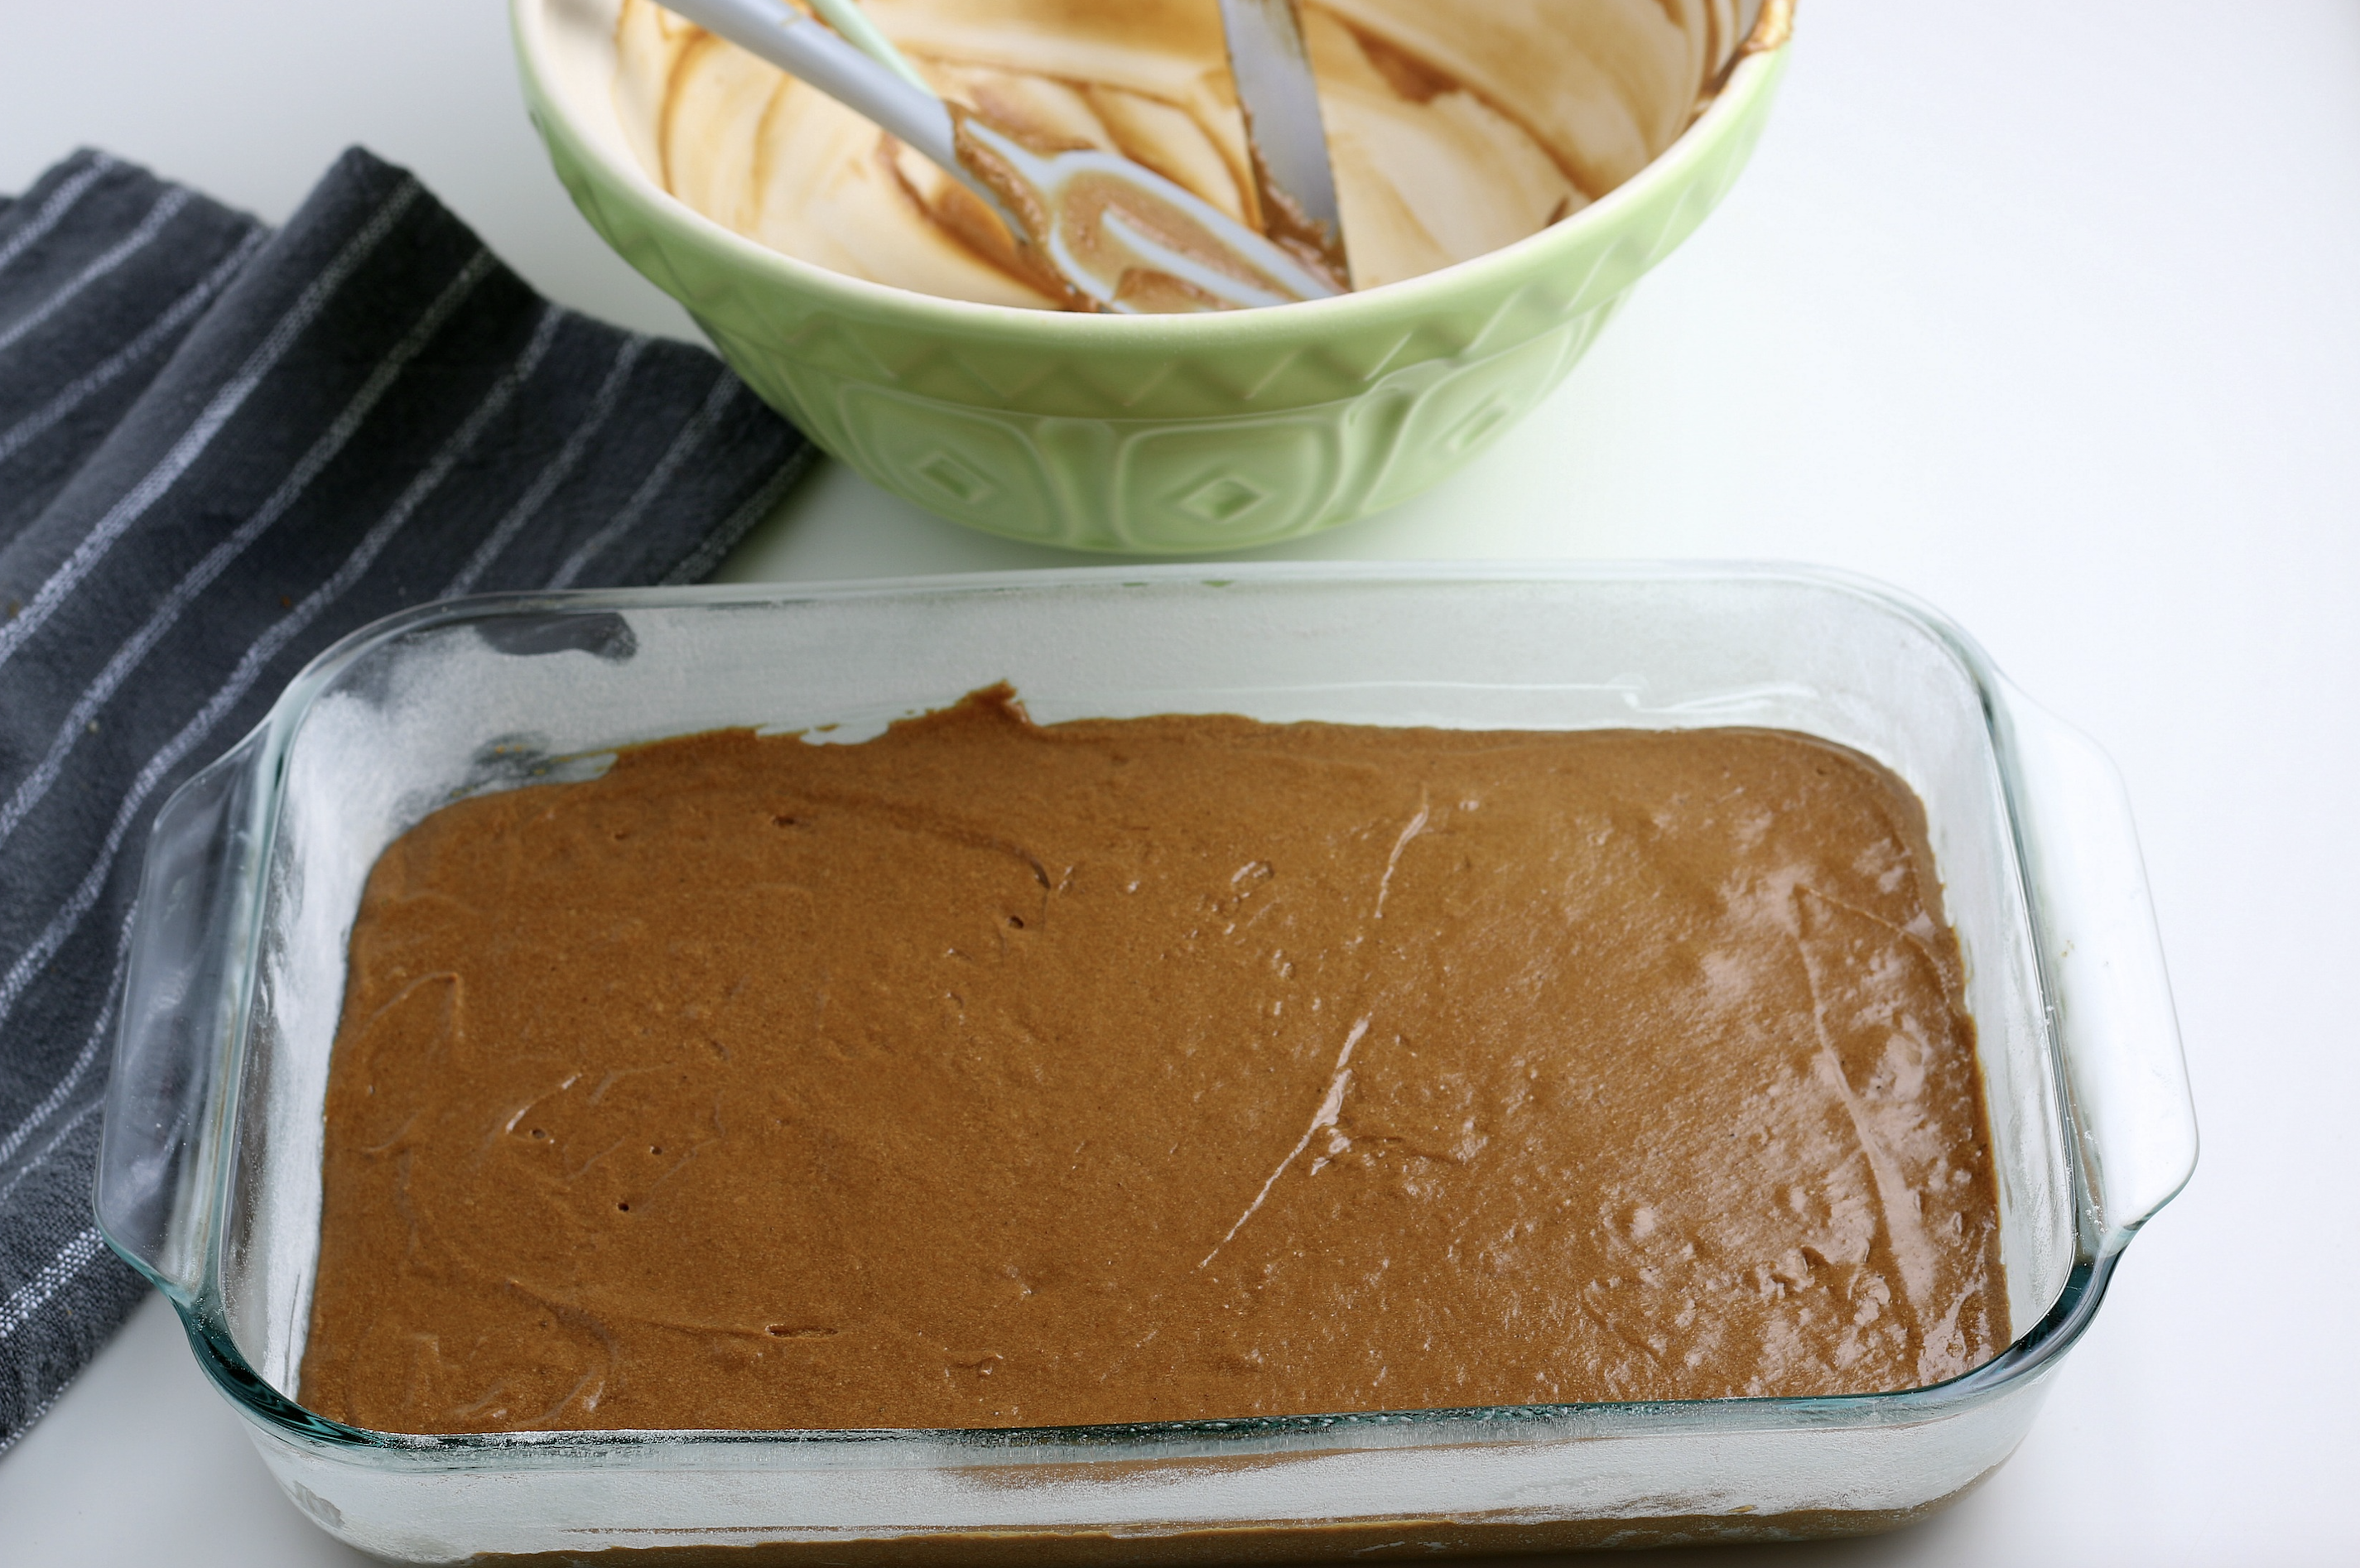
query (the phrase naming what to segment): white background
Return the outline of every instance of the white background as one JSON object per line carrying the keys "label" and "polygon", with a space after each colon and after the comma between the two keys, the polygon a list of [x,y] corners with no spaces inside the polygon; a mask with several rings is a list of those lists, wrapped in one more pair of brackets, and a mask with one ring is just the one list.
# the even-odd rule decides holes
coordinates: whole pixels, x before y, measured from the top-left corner
{"label": "white background", "polygon": [[[1794,67],[1754,167],[1705,229],[1652,278],[1565,387],[1470,473],[1387,516],[1263,556],[1710,556],[1824,561],[1885,577],[1949,610],[2034,695],[2093,733],[2123,765],[2138,811],[2206,1140],[2195,1183],[2137,1242],[2024,1449],[1988,1486],[1929,1526],[1869,1542],[1652,1557],[1651,1563],[2355,1563],[2360,1388],[2360,1059],[2352,988],[2360,963],[2360,8],[2344,0],[1803,1]],[[533,282],[561,299],[633,325],[686,332],[685,318],[606,252],[567,205],[523,120],[497,0],[0,1],[0,190],[20,190],[77,142],[99,145],[278,221],[348,142],[408,164]],[[50,1564],[356,1564],[282,1500],[154,1301],[0,1467],[0,1562]],[[1071,563],[1075,558],[954,530],[831,468],[810,479],[731,564],[735,575],[812,578]]]}

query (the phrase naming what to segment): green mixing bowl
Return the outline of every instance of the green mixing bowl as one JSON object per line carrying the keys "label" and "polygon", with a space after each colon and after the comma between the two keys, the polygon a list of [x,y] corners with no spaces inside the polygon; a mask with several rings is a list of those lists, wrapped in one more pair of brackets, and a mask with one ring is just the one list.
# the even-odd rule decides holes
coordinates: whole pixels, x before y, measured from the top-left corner
{"label": "green mixing bowl", "polygon": [[683,304],[745,381],[822,446],[883,487],[956,523],[1004,536],[1087,550],[1198,554],[1266,544],[1349,521],[1407,499],[1474,458],[1556,387],[1640,277],[1688,237],[1736,180],[1758,138],[1786,60],[1784,45],[1743,57],[1716,100],[1673,145],[1622,186],[1568,220],[1505,249],[1416,278],[1326,301],[1185,318],[1062,314],[943,299],[852,278],[780,255],[709,220],[659,188],[627,145],[613,101],[615,0],[510,0],[527,102],[560,178],[597,232],[638,269]]}

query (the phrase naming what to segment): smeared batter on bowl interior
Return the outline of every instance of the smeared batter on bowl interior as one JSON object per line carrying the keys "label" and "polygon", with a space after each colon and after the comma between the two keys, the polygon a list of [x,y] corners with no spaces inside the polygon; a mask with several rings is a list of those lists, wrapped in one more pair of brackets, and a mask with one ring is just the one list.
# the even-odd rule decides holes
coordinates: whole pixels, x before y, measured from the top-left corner
{"label": "smeared batter on bowl interior", "polygon": [[313,1410],[371,1429],[993,1427],[1529,1403],[1879,1391],[1949,1378],[1990,1357],[2008,1337],[1989,1144],[1961,971],[1915,798],[1858,755],[1769,731],[1470,733],[1175,716],[1035,726],[1001,688],[856,745],[719,733],[626,751],[601,779],[476,797],[435,812],[383,854],[357,919],[328,1097],[322,1247],[300,1391]]}
{"label": "smeared batter on bowl interior", "polygon": [[[1430,272],[1523,240],[1605,195],[1668,147],[1710,99],[1745,36],[1747,6],[1735,0],[1308,0],[1301,5],[1357,288],[1367,289]],[[619,126],[649,176],[697,212],[780,252],[850,277],[948,298],[1052,310],[996,216],[939,169],[826,95],[645,0],[620,0],[614,96]],[[866,10],[937,92],[1042,148],[1086,146],[1122,153],[1251,225],[1262,224],[1217,0],[866,0]]]}

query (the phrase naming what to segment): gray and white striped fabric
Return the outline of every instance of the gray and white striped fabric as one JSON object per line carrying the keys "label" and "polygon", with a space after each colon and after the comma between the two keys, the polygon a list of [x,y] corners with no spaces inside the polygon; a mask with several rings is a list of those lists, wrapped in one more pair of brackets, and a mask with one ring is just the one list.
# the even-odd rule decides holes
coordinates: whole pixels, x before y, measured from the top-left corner
{"label": "gray and white striped fabric", "polygon": [[152,812],[176,786],[243,736],[306,660],[354,627],[418,601],[481,590],[694,581],[778,501],[811,449],[707,353],[620,332],[538,299],[406,172],[354,149],[280,231],[99,153],[77,153],[0,209],[0,1452],[12,1445],[116,1326],[145,1288],[92,1227],[90,1196],[104,1078],[136,879]]}

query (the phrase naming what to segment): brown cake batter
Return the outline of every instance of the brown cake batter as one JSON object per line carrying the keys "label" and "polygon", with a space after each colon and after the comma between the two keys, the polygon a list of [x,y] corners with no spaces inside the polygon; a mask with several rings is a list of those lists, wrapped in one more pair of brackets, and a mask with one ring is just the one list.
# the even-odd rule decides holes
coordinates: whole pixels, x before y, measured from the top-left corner
{"label": "brown cake batter", "polygon": [[1811,738],[1765,731],[1468,733],[1179,716],[1032,726],[1003,688],[854,746],[720,733],[626,751],[602,779],[472,798],[435,813],[383,854],[360,909],[328,1097],[322,1243],[300,1396],[326,1415],[374,1429],[1000,1427],[1482,1405],[1881,1391],[1955,1377],[2007,1342],[1994,1181],[1972,1026],[1917,801],[1874,764]]}

